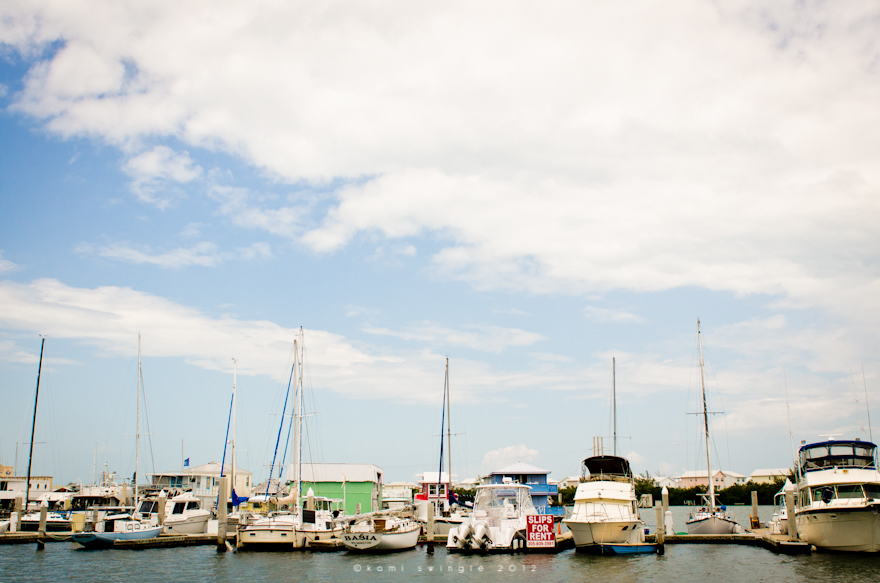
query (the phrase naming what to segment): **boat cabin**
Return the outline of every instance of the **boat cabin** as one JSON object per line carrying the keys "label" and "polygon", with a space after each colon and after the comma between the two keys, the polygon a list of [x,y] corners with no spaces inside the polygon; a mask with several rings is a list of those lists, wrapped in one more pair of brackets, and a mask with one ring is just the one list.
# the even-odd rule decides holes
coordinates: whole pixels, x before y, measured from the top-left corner
{"label": "boat cabin", "polygon": [[584,482],[595,481],[616,481],[620,482],[631,483],[633,479],[632,472],[628,460],[622,457],[601,455],[588,458],[582,461],[582,479]]}
{"label": "boat cabin", "polygon": [[877,469],[875,458],[876,445],[871,442],[856,440],[833,440],[802,446],[799,450],[799,467],[802,475],[815,471],[833,468],[846,468]]}

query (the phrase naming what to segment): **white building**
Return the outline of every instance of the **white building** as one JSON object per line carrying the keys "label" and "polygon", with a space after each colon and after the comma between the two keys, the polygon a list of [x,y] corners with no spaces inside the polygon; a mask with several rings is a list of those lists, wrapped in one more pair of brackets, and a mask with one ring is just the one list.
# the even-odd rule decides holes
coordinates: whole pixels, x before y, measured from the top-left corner
{"label": "white building", "polygon": [[567,488],[576,487],[580,484],[580,476],[570,476],[566,477],[558,482],[558,489],[562,490]]}
{"label": "white building", "polygon": [[[205,505],[209,508],[215,504],[219,495],[219,480],[221,473],[221,463],[215,461],[203,465],[178,471],[152,474],[152,484],[154,488],[190,490],[192,494],[200,498]],[[235,484],[234,489],[237,496],[242,497],[250,497],[253,492],[253,480],[251,472],[235,467]],[[223,476],[231,476],[232,464],[225,464],[223,468]]]}
{"label": "white building", "polygon": [[[713,471],[714,486],[715,490],[727,488],[736,484],[745,484],[749,478],[745,476],[732,471],[719,469]],[[703,486],[708,487],[708,473],[705,469],[704,470],[688,471],[677,478],[680,484],[678,487],[687,489],[698,486]]]}
{"label": "white building", "polygon": [[778,480],[784,480],[788,477],[790,470],[786,468],[787,469],[760,469],[753,471],[750,477],[750,481],[757,483],[772,483]]}
{"label": "white building", "polygon": [[659,488],[666,487],[667,489],[682,488],[680,478],[665,477],[659,476],[653,479]]}

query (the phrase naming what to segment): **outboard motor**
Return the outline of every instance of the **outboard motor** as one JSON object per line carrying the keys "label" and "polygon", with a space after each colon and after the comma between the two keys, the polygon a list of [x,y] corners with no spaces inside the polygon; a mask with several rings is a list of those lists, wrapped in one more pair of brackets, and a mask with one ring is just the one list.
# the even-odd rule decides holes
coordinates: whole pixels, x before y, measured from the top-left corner
{"label": "outboard motor", "polygon": [[469,524],[467,525],[463,525],[455,529],[455,533],[452,537],[453,542],[459,549],[467,549],[470,545],[473,532],[472,526]]}
{"label": "outboard motor", "polygon": [[484,524],[481,524],[476,527],[471,545],[472,549],[486,551],[492,543],[492,539],[490,534],[490,530],[488,526]]}

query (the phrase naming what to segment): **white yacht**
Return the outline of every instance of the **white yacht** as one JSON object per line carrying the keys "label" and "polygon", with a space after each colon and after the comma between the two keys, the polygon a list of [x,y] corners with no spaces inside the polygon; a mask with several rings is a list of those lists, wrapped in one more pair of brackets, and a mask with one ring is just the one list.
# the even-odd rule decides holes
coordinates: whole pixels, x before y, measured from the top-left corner
{"label": "white yacht", "polygon": [[203,534],[207,532],[208,522],[211,517],[211,511],[201,507],[201,499],[195,496],[190,491],[167,499],[163,496],[151,497],[141,502],[136,517],[146,520],[152,525],[158,525],[160,507],[164,500],[163,532],[167,534]]}
{"label": "white yacht", "polygon": [[876,461],[876,445],[871,442],[856,440],[831,440],[802,446],[799,451],[799,479],[795,517],[799,538],[819,548],[827,550],[857,552],[880,552],[880,474]]}
{"label": "white yacht", "polygon": [[574,497],[574,506],[570,517],[563,521],[572,533],[576,549],[583,552],[608,553],[625,553],[654,552],[657,546],[645,543],[644,522],[639,518],[631,468],[627,460],[620,456],[600,455],[585,459],[582,464],[582,476]]}
{"label": "white yacht", "polygon": [[532,501],[530,486],[508,482],[501,484],[478,485],[473,511],[460,526],[451,527],[447,541],[447,550],[454,552],[518,552],[525,551],[526,543],[527,515],[538,515]]}

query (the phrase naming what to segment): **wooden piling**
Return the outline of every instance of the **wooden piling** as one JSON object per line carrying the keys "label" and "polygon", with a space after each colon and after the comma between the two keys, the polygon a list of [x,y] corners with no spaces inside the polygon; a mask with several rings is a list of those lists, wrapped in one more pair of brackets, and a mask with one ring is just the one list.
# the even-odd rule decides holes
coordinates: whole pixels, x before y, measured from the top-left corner
{"label": "wooden piling", "polygon": [[785,491],[785,500],[787,513],[788,535],[789,541],[794,541],[798,540],[796,520],[794,504],[794,491]]}
{"label": "wooden piling", "polygon": [[217,547],[217,552],[227,552],[227,547],[226,541],[227,537],[227,511],[228,489],[228,476],[220,477],[218,506],[217,510],[218,522]]}
{"label": "wooden piling", "polygon": [[428,542],[430,543],[434,541],[434,505],[430,501],[427,505],[427,516],[426,537]]}

